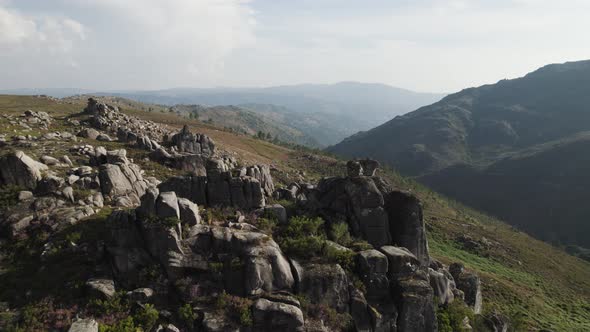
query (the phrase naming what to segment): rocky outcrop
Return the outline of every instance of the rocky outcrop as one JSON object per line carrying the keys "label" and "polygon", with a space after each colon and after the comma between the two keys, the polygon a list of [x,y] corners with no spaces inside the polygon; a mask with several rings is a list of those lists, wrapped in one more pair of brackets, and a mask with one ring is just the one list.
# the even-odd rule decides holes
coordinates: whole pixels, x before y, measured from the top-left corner
{"label": "rocky outcrop", "polygon": [[180,132],[170,137],[169,141],[169,145],[175,148],[176,151],[181,152],[201,155],[207,157],[212,157],[215,153],[215,145],[212,139],[205,135],[201,134],[192,134],[187,126],[185,125]]}
{"label": "rocky outcrop", "polygon": [[115,202],[119,206],[131,207],[139,204],[140,198],[145,192],[147,188],[154,185],[143,178],[143,172],[139,166],[130,162],[126,157],[126,150],[109,151],[99,162],[106,162],[98,167],[98,178],[100,182],[100,188],[103,195]]}
{"label": "rocky outcrop", "polygon": [[307,191],[304,195],[304,205],[328,221],[339,220],[347,220],[352,233],[365,239],[374,246],[394,245],[407,248],[417,257],[422,265],[427,266],[429,261],[427,240],[425,234],[421,203],[418,198],[410,193],[393,189],[378,177],[365,175],[365,168],[369,174],[374,174],[379,163],[369,160],[362,161],[352,161],[347,164],[348,176],[327,178],[321,179],[316,188]]}
{"label": "rocky outcrop", "polygon": [[[190,272],[195,279],[212,280],[211,273],[220,271],[211,271],[209,259],[216,257],[226,257],[230,260],[221,259],[220,264],[227,267],[221,278],[222,285],[231,292],[245,296],[283,290],[291,291],[294,284],[294,280],[289,262],[272,239],[249,224],[233,224],[226,226],[209,226],[198,223],[198,219],[194,214],[197,206],[186,208],[186,201],[179,204],[179,200],[174,192],[160,192],[152,187],[142,198],[142,204],[134,211],[128,213],[120,211],[111,215],[113,243],[108,247],[113,259],[115,270],[121,276],[137,273],[141,266],[146,266],[152,258],[164,267],[170,279],[174,280]],[[189,233],[184,233],[181,225],[186,223]]]}
{"label": "rocky outcrop", "polygon": [[270,197],[275,190],[275,188],[272,177],[270,173],[270,167],[267,165],[256,165],[253,166],[242,168],[240,172],[240,176],[249,176],[259,181],[263,190],[265,195]]}
{"label": "rocky outcrop", "polygon": [[17,186],[29,189],[35,189],[37,182],[42,179],[42,172],[48,170],[47,165],[34,160],[23,152],[21,150],[16,152],[0,157],[0,178],[0,186],[11,185]]}
{"label": "rocky outcrop", "polygon": [[206,176],[194,176],[194,175],[174,177],[167,180],[159,185],[160,189],[164,191],[174,190],[179,197],[186,198],[198,204],[210,206],[233,206],[244,209],[249,209],[263,207],[265,203],[262,186],[259,181],[252,177],[248,176],[234,176],[228,171],[223,162],[215,159],[209,159],[207,165]]}

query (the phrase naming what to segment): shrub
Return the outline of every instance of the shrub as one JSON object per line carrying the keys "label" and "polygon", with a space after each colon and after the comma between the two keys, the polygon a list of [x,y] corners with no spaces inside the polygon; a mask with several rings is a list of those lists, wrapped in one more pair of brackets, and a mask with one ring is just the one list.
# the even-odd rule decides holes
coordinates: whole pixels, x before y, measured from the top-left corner
{"label": "shrub", "polygon": [[192,307],[190,304],[185,304],[178,309],[178,315],[180,319],[185,325],[191,329],[193,329],[195,320],[197,319],[197,316]]}
{"label": "shrub", "polygon": [[125,298],[125,292],[118,292],[110,298],[106,299],[93,299],[89,302],[88,307],[89,311],[94,314],[98,316],[103,316],[127,312],[129,309],[129,304]]}
{"label": "shrub", "polygon": [[293,256],[301,258],[309,258],[314,257],[320,255],[325,245],[325,239],[321,237],[317,236],[306,236],[308,237],[287,238],[283,238],[279,241],[279,245],[284,252],[289,256]]}
{"label": "shrub", "polygon": [[135,323],[132,317],[128,317],[112,325],[100,324],[99,327],[99,332],[142,332],[142,328],[135,326]]}
{"label": "shrub", "polygon": [[222,312],[233,321],[240,324],[240,326],[251,326],[253,323],[251,311],[252,300],[245,298],[230,295],[224,292],[218,296],[215,306],[216,305],[217,310]]}
{"label": "shrub", "polygon": [[262,231],[268,234],[272,234],[275,230],[277,226],[277,219],[275,218],[269,218],[263,217],[261,218],[257,218],[256,223],[257,228],[258,228]]}
{"label": "shrub", "polygon": [[321,227],[325,222],[320,218],[311,218],[304,216],[296,216],[291,218],[287,226],[280,230],[279,234],[277,237],[279,245],[283,251],[289,255],[291,255],[302,258],[309,258],[320,255],[325,246],[325,235],[321,231]]}
{"label": "shrub", "polygon": [[349,232],[348,225],[346,222],[341,222],[337,223],[332,223],[330,234],[333,241],[339,244],[347,247],[351,245],[352,241],[352,237],[351,237]]}
{"label": "shrub", "polygon": [[437,312],[437,318],[439,325],[439,331],[463,331],[462,327],[462,323],[466,316],[470,321],[474,321],[474,316],[473,312],[464,302],[459,299],[455,299],[453,302],[445,306],[439,306]]}
{"label": "shrub", "polygon": [[354,267],[354,258],[355,254],[353,251],[345,250],[340,250],[331,246],[327,245],[323,247],[323,255],[327,261],[338,264],[344,269],[348,271],[352,271]]}
{"label": "shrub", "polygon": [[18,193],[23,189],[17,186],[5,186],[0,188],[0,211],[3,211],[17,204],[18,202]]}
{"label": "shrub", "polygon": [[135,315],[134,319],[136,323],[142,327],[146,331],[150,331],[155,325],[159,317],[159,313],[157,309],[155,309],[153,305],[149,304],[145,304],[143,308]]}

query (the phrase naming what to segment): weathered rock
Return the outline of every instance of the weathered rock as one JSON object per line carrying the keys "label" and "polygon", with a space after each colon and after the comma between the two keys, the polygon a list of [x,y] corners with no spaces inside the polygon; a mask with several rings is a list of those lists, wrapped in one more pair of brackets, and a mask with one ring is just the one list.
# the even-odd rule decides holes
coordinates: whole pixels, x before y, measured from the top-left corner
{"label": "weathered rock", "polygon": [[389,299],[389,281],[387,274],[389,268],[389,264],[387,256],[380,252],[374,249],[359,252],[356,259],[357,263],[357,269],[360,273],[361,279],[365,285],[367,291],[366,295],[368,299],[376,301],[383,301]]}
{"label": "weathered rock", "polygon": [[260,298],[253,304],[252,312],[254,327],[257,331],[304,331],[304,321],[302,312],[300,308],[294,305],[280,302],[276,302],[270,301],[264,298]]}
{"label": "weathered rock", "polygon": [[213,156],[215,152],[215,144],[208,136],[200,134],[192,134],[186,124],[181,131],[171,137],[170,142],[180,152],[184,152],[196,154],[200,154],[206,156]]}
{"label": "weathered rock", "polygon": [[394,282],[394,292],[398,310],[397,327],[398,331],[437,331],[437,320],[434,307],[433,292],[428,281],[427,275],[413,274],[415,275],[405,276],[398,279]]}
{"label": "weathered rock", "polygon": [[417,270],[420,264],[418,260],[408,249],[400,247],[388,246],[384,246],[379,249],[384,253],[388,260],[388,277],[396,277],[401,274],[411,274]]}
{"label": "weathered rock", "polygon": [[90,296],[105,299],[109,298],[115,295],[115,288],[114,281],[109,279],[89,279],[86,283],[86,287],[88,291]]}
{"label": "weathered rock", "polygon": [[177,199],[180,212],[180,218],[182,222],[190,226],[194,226],[195,225],[200,224],[200,217],[198,208],[197,204],[196,204],[185,198],[179,198]]}
{"label": "weathered rock", "polygon": [[259,181],[263,190],[265,195],[270,197],[275,189],[271,174],[270,173],[270,167],[267,165],[254,165],[256,166],[247,167],[245,170],[245,175],[254,178]]}
{"label": "weathered rock", "polygon": [[453,290],[455,287],[454,281],[449,279],[444,273],[440,272],[434,270],[429,268],[429,278],[430,284],[433,289],[434,295],[439,300],[439,304],[447,304],[453,302],[454,298]]}
{"label": "weathered rock", "polygon": [[300,292],[306,295],[310,302],[320,304],[325,304],[341,313],[349,311],[349,300],[350,298],[348,286],[348,279],[343,269],[337,264],[330,265],[326,264],[309,264],[304,267],[304,273],[300,285]]}
{"label": "weathered rock", "polygon": [[128,299],[133,302],[146,303],[150,301],[154,294],[154,291],[150,288],[139,288],[132,291],[126,293]]}
{"label": "weathered rock", "polygon": [[18,195],[18,199],[19,201],[23,201],[28,200],[33,198],[33,193],[30,191],[20,191]]}
{"label": "weathered rock", "polygon": [[59,164],[59,160],[50,156],[45,155],[40,158],[41,162],[45,164],[45,165],[52,166],[57,165]]}
{"label": "weathered rock", "polygon": [[482,303],[481,282],[479,277],[475,273],[465,270],[463,265],[460,263],[454,263],[448,268],[453,277],[457,288],[464,292],[464,302],[473,309],[474,313],[478,314],[481,313]]}
{"label": "weathered rock", "polygon": [[273,205],[268,205],[263,208],[263,215],[268,216],[275,218],[281,224],[283,224],[287,222],[287,215],[286,210],[282,205],[278,204],[271,204]]}
{"label": "weathered rock", "polygon": [[390,220],[390,227],[393,243],[398,246],[406,248],[416,256],[422,266],[428,266],[429,262],[428,246],[423,218],[422,206],[419,199],[411,193],[395,190],[384,196],[385,202],[385,208]]}
{"label": "weathered rock", "polygon": [[42,195],[49,194],[57,192],[59,188],[65,184],[65,180],[63,178],[56,176],[52,174],[48,174],[39,182],[36,188],[36,193]]}
{"label": "weathered rock", "polygon": [[42,179],[42,171],[49,169],[46,165],[34,160],[21,151],[16,152],[0,158],[0,163],[3,167],[0,167],[0,186],[11,185],[20,186],[29,189],[34,189],[39,181]]}
{"label": "weathered rock", "polygon": [[164,219],[169,218],[173,218],[180,219],[180,212],[178,204],[177,196],[176,196],[175,192],[160,192],[160,193],[156,201],[156,213],[159,218]]}
{"label": "weathered rock", "polygon": [[69,328],[68,332],[98,332],[99,330],[99,326],[98,322],[93,319],[89,318],[85,319],[78,319],[72,323],[71,327]]}
{"label": "weathered rock", "polygon": [[100,134],[101,133],[92,128],[86,128],[78,132],[77,136],[92,139],[96,139]]}
{"label": "weathered rock", "polygon": [[373,310],[369,306],[364,296],[361,292],[356,289],[352,289],[350,293],[351,293],[350,306],[350,312],[354,322],[355,327],[357,332],[371,332],[373,328],[372,318],[369,310]]}
{"label": "weathered rock", "polygon": [[65,187],[62,191],[63,196],[69,200],[69,201],[73,203],[75,201],[73,188],[69,186],[67,187]]}

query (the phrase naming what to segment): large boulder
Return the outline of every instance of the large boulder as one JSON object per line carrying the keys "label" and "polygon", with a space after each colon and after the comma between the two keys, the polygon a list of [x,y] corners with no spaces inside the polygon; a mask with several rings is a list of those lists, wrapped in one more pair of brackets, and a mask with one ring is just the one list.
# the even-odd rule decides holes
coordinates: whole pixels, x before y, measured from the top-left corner
{"label": "large boulder", "polygon": [[360,251],[356,258],[357,269],[364,284],[367,290],[366,297],[370,300],[380,301],[389,299],[389,280],[387,276],[387,273],[389,269],[389,263],[386,255],[374,249],[369,249],[371,250]]}
{"label": "large boulder", "polygon": [[254,304],[252,310],[253,321],[255,330],[260,331],[286,331],[304,331],[304,324],[303,313],[299,307],[290,303],[276,302],[263,298],[259,298]]}
{"label": "large boulder", "polygon": [[393,243],[397,246],[406,248],[416,256],[422,266],[428,266],[429,260],[428,246],[423,218],[422,204],[416,196],[408,192],[396,190],[393,190],[384,196],[385,204],[385,208],[389,217],[391,234]]}
{"label": "large boulder", "polygon": [[87,319],[78,319],[74,321],[68,331],[69,332],[98,332],[99,330],[99,326],[98,322],[93,319],[89,318],[85,318]]}
{"label": "large boulder", "polygon": [[437,331],[437,321],[433,296],[433,292],[431,288],[426,274],[414,274],[398,278],[394,283],[394,297],[396,301],[398,311],[397,326],[398,331],[410,332]]}
{"label": "large boulder", "polygon": [[345,272],[339,264],[309,264],[304,266],[303,278],[300,283],[300,292],[305,295],[312,303],[323,304],[341,313],[349,312],[349,303],[350,297],[348,285],[348,279]]}
{"label": "large boulder", "polygon": [[42,172],[48,169],[47,165],[34,160],[23,152],[18,150],[17,152],[9,154],[0,158],[0,163],[3,167],[0,167],[0,186],[13,185],[29,189],[35,189],[37,182],[42,179]]}

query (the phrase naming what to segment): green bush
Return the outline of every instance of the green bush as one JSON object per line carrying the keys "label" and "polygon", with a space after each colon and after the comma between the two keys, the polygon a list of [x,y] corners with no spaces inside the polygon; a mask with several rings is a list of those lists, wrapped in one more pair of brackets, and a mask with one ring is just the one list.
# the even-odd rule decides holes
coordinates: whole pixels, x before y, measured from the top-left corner
{"label": "green bush", "polygon": [[439,326],[439,331],[443,331],[458,332],[463,331],[462,323],[466,316],[470,321],[474,321],[474,315],[472,310],[461,300],[457,298],[451,303],[445,306],[439,306],[437,310],[437,318]]}
{"label": "green bush", "polygon": [[279,246],[288,256],[292,256],[300,258],[309,258],[319,256],[322,252],[325,245],[325,238],[317,236],[306,236],[308,237],[286,238],[282,238],[279,241]]}
{"label": "green bush", "polygon": [[344,269],[348,271],[352,271],[354,267],[354,258],[355,254],[353,251],[345,250],[341,250],[328,245],[323,247],[323,257],[328,261],[332,263],[336,263],[340,265]]}
{"label": "green bush", "polygon": [[135,322],[142,327],[146,331],[150,331],[155,325],[159,317],[159,313],[157,309],[155,309],[153,305],[149,304],[145,304],[143,308],[137,312],[134,318]]}
{"label": "green bush", "polygon": [[99,316],[103,316],[127,312],[129,309],[129,304],[125,297],[125,292],[118,292],[110,298],[106,299],[91,299],[88,305],[88,310],[95,315]]}
{"label": "green bush", "polygon": [[18,202],[18,193],[24,189],[17,186],[5,186],[0,188],[0,211],[3,211],[17,204]]}
{"label": "green bush", "polygon": [[136,326],[134,321],[132,317],[128,317],[112,325],[100,324],[99,327],[99,332],[144,332],[141,328]]}
{"label": "green bush", "polygon": [[215,306],[216,305],[217,310],[222,312],[233,321],[240,324],[240,326],[252,326],[253,322],[251,312],[252,300],[245,298],[230,295],[224,292],[218,296]]}
{"label": "green bush", "polygon": [[194,327],[195,320],[197,319],[197,316],[192,307],[190,304],[185,304],[178,309],[178,315],[180,319],[185,325],[191,329],[195,328]]}
{"label": "green bush", "polygon": [[341,222],[339,223],[333,223],[331,226],[330,234],[333,241],[339,244],[347,247],[351,245],[352,241],[352,237],[350,235],[348,225],[346,222]]}
{"label": "green bush", "polygon": [[320,218],[311,218],[304,216],[296,216],[291,218],[286,226],[280,230],[277,237],[277,241],[282,250],[289,255],[301,258],[309,258],[319,256],[322,252],[325,246],[326,239],[325,234],[321,232],[321,227],[325,222]]}

